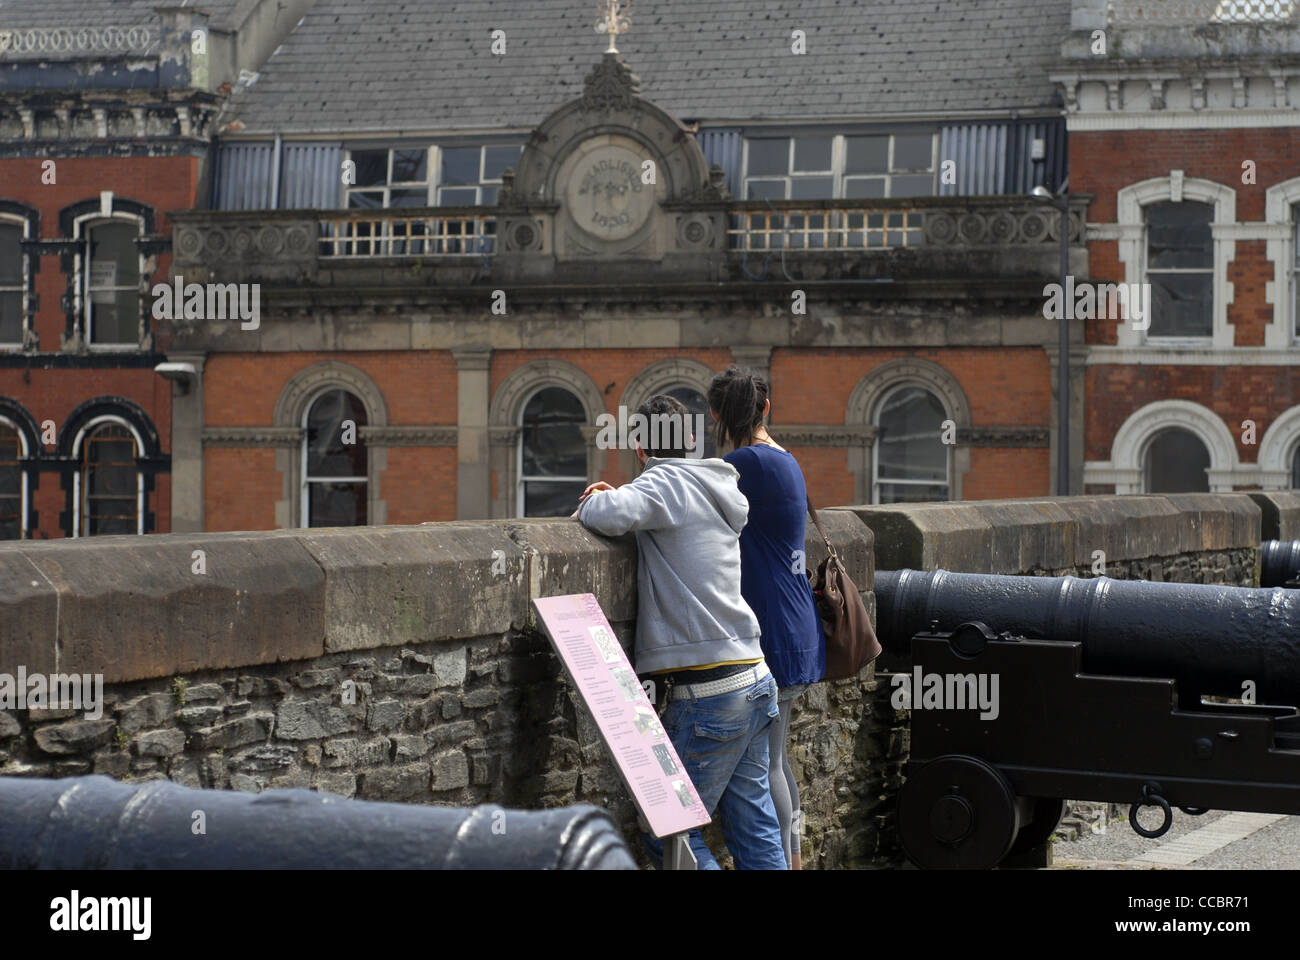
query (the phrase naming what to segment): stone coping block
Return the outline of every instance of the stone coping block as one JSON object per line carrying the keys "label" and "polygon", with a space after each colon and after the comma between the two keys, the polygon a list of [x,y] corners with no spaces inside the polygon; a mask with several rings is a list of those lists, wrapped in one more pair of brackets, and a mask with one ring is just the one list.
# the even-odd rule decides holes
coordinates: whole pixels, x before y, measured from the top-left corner
{"label": "stone coping block", "polygon": [[325,575],[304,547],[292,538],[244,534],[211,536],[203,535],[120,536],[54,541],[18,541],[0,545],[0,673],[14,674],[20,664],[30,672],[103,673],[105,683],[167,676],[207,669],[321,656],[325,631]]}
{"label": "stone coping block", "polygon": [[1261,541],[1300,539],[1300,492],[1292,491],[1270,491],[1268,492],[1252,492],[1248,495],[1262,511]]}
{"label": "stone coping block", "polygon": [[1107,564],[1197,552],[1258,547],[1261,510],[1246,493],[1127,495],[858,506],[843,508],[854,512],[875,533],[876,565],[879,569],[943,569],[964,572],[1014,575],[1092,566],[1095,551],[1103,551]]}
{"label": "stone coping block", "polygon": [[[110,537],[0,543],[0,671],[103,673],[105,683],[150,679],[199,671],[313,658],[328,653],[505,634],[531,623],[534,596],[594,592],[611,622],[630,623],[636,619],[636,551],[634,537],[603,538],[568,518],[454,522],[398,526]],[[861,589],[870,590],[873,572],[872,532],[850,511],[826,509],[822,515],[828,536]],[[806,564],[813,570],[826,552],[815,529],[809,523]]]}

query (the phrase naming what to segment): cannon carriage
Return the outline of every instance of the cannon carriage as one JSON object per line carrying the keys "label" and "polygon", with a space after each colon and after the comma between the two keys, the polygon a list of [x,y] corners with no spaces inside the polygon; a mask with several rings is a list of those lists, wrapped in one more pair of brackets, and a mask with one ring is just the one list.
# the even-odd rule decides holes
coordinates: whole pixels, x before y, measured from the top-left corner
{"label": "cannon carriage", "polygon": [[[1046,841],[1061,819],[1066,798],[1131,803],[1130,823],[1144,836],[1159,837],[1172,825],[1173,807],[1193,815],[1214,809],[1300,814],[1300,593],[1288,590],[1073,578],[1006,577],[904,570],[877,573],[875,585],[880,638],[896,664],[907,655],[917,678],[938,678],[941,691],[970,690],[979,678],[996,677],[997,710],[913,696],[908,777],[899,797],[899,832],[910,860],[924,868],[988,868]],[[1139,809],[1159,807],[1163,822],[1152,830],[1138,822]]]}

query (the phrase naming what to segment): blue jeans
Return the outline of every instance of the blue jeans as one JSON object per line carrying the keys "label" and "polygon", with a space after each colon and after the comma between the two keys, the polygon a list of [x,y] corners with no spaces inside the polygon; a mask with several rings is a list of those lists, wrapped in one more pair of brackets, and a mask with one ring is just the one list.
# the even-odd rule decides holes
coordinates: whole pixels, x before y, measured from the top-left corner
{"label": "blue jeans", "polygon": [[[770,792],[768,728],[779,715],[776,681],[769,675],[752,686],[730,693],[701,699],[691,698],[670,701],[660,720],[709,814],[722,810],[724,839],[738,870],[787,870],[780,827]],[[719,865],[697,830],[692,830],[688,838],[700,870],[719,870]],[[647,834],[645,840],[657,867],[663,864],[663,841]]]}

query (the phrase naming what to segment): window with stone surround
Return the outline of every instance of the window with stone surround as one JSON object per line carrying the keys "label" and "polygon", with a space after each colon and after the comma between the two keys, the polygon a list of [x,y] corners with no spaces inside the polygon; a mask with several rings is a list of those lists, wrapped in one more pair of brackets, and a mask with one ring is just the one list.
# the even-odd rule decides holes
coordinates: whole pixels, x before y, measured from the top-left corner
{"label": "window with stone surround", "polygon": [[848,198],[892,198],[935,195],[935,136],[931,133],[916,134],[844,135],[808,135],[746,138],[745,145],[744,199],[801,200]]}
{"label": "window with stone surround", "polygon": [[[701,455],[705,458],[713,458],[717,456],[717,447],[715,431],[708,428],[712,421],[705,396],[691,386],[679,385],[663,390],[665,394],[678,400],[686,406],[692,418],[690,422],[694,424],[703,424],[703,447]],[[696,418],[702,416],[702,420]]]}
{"label": "window with stone surround", "polygon": [[1169,493],[1210,492],[1210,486],[1207,472],[1211,465],[1210,453],[1205,443],[1194,433],[1187,429],[1169,428],[1160,431],[1149,440],[1143,458],[1143,493]]}
{"label": "window with stone surround", "polygon": [[79,462],[75,536],[143,534],[144,498],[144,479],[136,464],[141,450],[140,439],[126,422],[112,417],[97,417],[81,430],[73,446],[79,454]]}
{"label": "window with stone surround", "polygon": [[1146,280],[1151,286],[1151,315],[1147,338],[1209,338],[1213,335],[1214,277],[1214,253],[1211,226],[1214,219],[1213,204],[1183,200],[1150,203],[1145,208],[1147,235]]}
{"label": "window with stone surround", "polygon": [[305,527],[329,527],[365,525],[368,521],[368,458],[366,446],[358,431],[368,423],[365,407],[355,395],[342,389],[329,389],[317,396],[307,407],[303,423],[301,515]]}
{"label": "window with stone surround", "polygon": [[27,502],[28,498],[27,479],[22,463],[28,456],[26,438],[16,425],[4,417],[0,417],[0,540],[22,539],[27,536],[28,519]]}
{"label": "window with stone surround", "polygon": [[525,517],[566,517],[574,511],[587,484],[587,453],[582,428],[589,420],[579,397],[564,388],[551,386],[537,391],[524,405],[520,422],[518,515]]}
{"label": "window with stone surround", "polygon": [[25,313],[28,267],[20,245],[27,235],[27,220],[0,215],[0,348],[22,347]]}
{"label": "window with stone surround", "polygon": [[80,235],[85,239],[79,280],[86,342],[92,346],[109,347],[138,347],[141,335],[142,302],[139,282],[145,266],[139,244],[142,226],[140,219],[132,215],[103,219],[84,220],[78,224]]}
{"label": "window with stone surround", "polygon": [[1290,330],[1293,338],[1300,339],[1300,204],[1294,204],[1291,209],[1291,215],[1293,238],[1291,262],[1289,266],[1289,279],[1290,295],[1288,299],[1291,310]]}
{"label": "window with stone surround", "polygon": [[921,386],[908,384],[892,389],[882,397],[875,412],[876,435],[873,462],[873,503],[883,503],[943,501],[950,499],[950,446],[942,442],[943,424],[949,417],[938,397]]}

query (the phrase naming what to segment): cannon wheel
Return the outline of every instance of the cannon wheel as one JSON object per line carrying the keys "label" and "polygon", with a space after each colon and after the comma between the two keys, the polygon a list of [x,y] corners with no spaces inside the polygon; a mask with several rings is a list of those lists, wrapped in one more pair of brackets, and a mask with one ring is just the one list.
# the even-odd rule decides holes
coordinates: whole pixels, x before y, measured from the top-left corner
{"label": "cannon wheel", "polygon": [[948,755],[928,762],[908,778],[899,794],[899,829],[902,846],[909,859],[922,869],[988,869],[997,865],[1009,852],[1016,837],[1020,821],[1015,793],[1002,773],[982,759],[964,755]]}
{"label": "cannon wheel", "polygon": [[1032,798],[1031,820],[1021,828],[1007,856],[1015,856],[1024,854],[1048,841],[1063,817],[1067,804],[1066,800],[1055,798]]}

